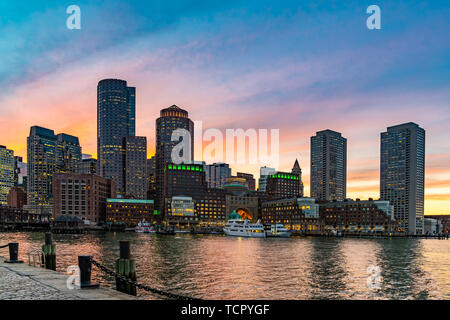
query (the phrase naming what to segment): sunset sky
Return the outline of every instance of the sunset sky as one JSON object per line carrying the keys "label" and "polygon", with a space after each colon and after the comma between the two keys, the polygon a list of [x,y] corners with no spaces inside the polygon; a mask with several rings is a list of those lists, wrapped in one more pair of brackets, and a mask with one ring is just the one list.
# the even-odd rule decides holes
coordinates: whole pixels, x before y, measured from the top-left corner
{"label": "sunset sky", "polygon": [[[160,109],[175,104],[189,111],[192,120],[203,121],[203,128],[280,129],[280,170],[290,170],[297,157],[302,168],[306,195],[309,195],[310,136],[323,129],[339,130],[348,140],[348,198],[379,197],[379,177],[380,133],[389,126],[412,121],[426,129],[426,214],[450,214],[450,6],[448,1],[313,0],[303,1],[229,0],[187,1],[176,0],[116,1],[30,1],[0,1],[0,144],[14,150],[16,155],[26,156],[26,139],[33,124],[80,137],[83,153],[96,155],[96,85],[102,78],[121,78],[137,88],[136,134],[148,137],[149,156],[154,153],[156,119]],[[81,7],[81,30],[68,30],[66,8],[73,3]],[[381,30],[368,30],[366,8],[374,3],[381,7]],[[233,166],[233,173],[239,170],[259,174],[259,165]]]}

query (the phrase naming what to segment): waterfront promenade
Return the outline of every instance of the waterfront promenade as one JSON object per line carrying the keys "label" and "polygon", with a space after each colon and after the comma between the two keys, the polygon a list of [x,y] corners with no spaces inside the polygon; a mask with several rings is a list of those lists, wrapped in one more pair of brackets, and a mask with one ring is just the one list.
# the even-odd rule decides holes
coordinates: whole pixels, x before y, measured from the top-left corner
{"label": "waterfront promenade", "polygon": [[13,264],[9,263],[5,263],[5,258],[0,256],[0,300],[134,300],[139,298],[122,293],[110,288],[102,287],[95,289],[68,289],[66,283],[68,276],[55,271],[37,267],[29,266],[26,262]]}

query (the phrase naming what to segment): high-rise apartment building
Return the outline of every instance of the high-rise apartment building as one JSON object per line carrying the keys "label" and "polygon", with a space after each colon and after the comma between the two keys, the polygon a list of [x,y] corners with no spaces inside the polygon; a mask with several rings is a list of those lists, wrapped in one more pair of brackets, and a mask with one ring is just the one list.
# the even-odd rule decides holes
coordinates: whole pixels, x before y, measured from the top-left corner
{"label": "high-rise apartment building", "polygon": [[57,156],[56,171],[62,173],[77,173],[81,165],[82,157],[81,147],[79,141],[78,137],[72,136],[67,134],[61,133],[56,136],[56,146]]}
{"label": "high-rise apartment building", "polygon": [[8,201],[8,194],[10,190],[14,185],[14,154],[13,150],[9,150],[4,146],[0,146],[0,205],[7,205]]}
{"label": "high-rise apartment building", "polygon": [[311,170],[310,177],[311,197],[323,201],[344,200],[346,197],[346,182],[347,160],[347,139],[341,136],[341,133],[330,130],[325,130],[316,133],[316,136],[311,136]]}
{"label": "high-rise apartment building", "polygon": [[124,188],[126,197],[136,199],[146,199],[148,182],[147,179],[147,141],[146,137],[129,136],[124,138],[124,184],[125,182]]}
{"label": "high-rise apartment building", "polygon": [[[156,191],[157,201],[154,203],[157,209],[162,210],[164,205],[164,200],[163,196],[164,190],[164,169],[166,168],[166,164],[172,163],[172,148],[181,142],[178,141],[172,141],[172,133],[178,129],[183,129],[189,132],[191,139],[190,143],[191,147],[190,154],[190,159],[192,162],[194,155],[194,125],[188,116],[188,112],[175,105],[173,105],[160,111],[160,116],[156,121]],[[184,156],[182,153],[180,156]]]}
{"label": "high-rise apartment building", "polygon": [[102,177],[113,180],[117,187],[117,193],[121,195],[125,194],[124,183],[124,174],[123,143],[125,137],[135,135],[135,87],[128,87],[126,81],[117,79],[104,79],[99,82],[97,88],[97,150],[98,160],[97,164],[98,168],[97,173]]}
{"label": "high-rise apartment building", "polygon": [[208,188],[223,188],[223,187],[226,183],[228,178],[231,177],[231,169],[228,164],[224,163],[214,163],[210,165],[206,165],[206,181],[207,179]]}
{"label": "high-rise apartment building", "polygon": [[380,199],[387,200],[394,206],[394,217],[400,228],[409,234],[423,234],[424,200],[424,183],[425,161],[425,130],[412,122],[389,127],[386,132],[381,133],[380,191]]}

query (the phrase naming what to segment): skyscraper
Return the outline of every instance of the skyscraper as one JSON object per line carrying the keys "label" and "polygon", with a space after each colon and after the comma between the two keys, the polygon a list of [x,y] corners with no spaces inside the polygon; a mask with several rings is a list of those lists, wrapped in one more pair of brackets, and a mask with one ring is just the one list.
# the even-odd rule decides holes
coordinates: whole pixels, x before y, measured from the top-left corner
{"label": "skyscraper", "polygon": [[97,88],[97,136],[98,174],[105,178],[112,179],[115,183],[117,187],[117,193],[123,195],[125,191],[123,178],[124,178],[123,142],[125,137],[135,135],[135,87],[128,87],[126,81],[117,79],[104,79],[99,82]]}
{"label": "skyscraper", "polygon": [[79,166],[81,161],[81,148],[78,142],[78,138],[67,134],[61,134],[55,135],[53,130],[37,126],[30,127],[30,134],[27,140],[28,176],[27,183],[27,189],[28,205],[30,210],[34,211],[38,208],[45,209],[44,207],[52,209],[53,200],[53,194],[52,181],[54,173],[59,173],[75,172]]}
{"label": "skyscraper", "polygon": [[14,156],[14,186],[17,187],[21,187],[25,192],[27,189],[27,165],[24,161],[23,163],[23,158],[19,156]]}
{"label": "skyscraper", "polygon": [[396,221],[400,223],[399,227],[409,234],[423,234],[424,198],[424,182],[425,160],[425,130],[421,128],[416,124],[411,122],[390,127],[388,127],[386,132],[381,133],[380,186],[380,199],[387,200],[394,206],[394,217]]}
{"label": "skyscraper", "polygon": [[311,197],[320,200],[332,201],[335,200],[344,200],[346,197],[346,169],[347,163],[346,159],[347,151],[347,139],[341,136],[341,133],[330,130],[325,130],[316,133],[316,136],[311,136],[311,173],[310,177]]}
{"label": "skyscraper", "polygon": [[8,194],[10,190],[14,185],[14,154],[13,150],[6,149],[6,146],[0,146],[0,205],[8,205]]}
{"label": "skyscraper", "polygon": [[208,186],[208,188],[223,188],[223,187],[226,183],[228,178],[231,177],[231,169],[228,164],[224,163],[214,163],[210,165],[206,165],[206,179]]}
{"label": "skyscraper", "polygon": [[56,171],[62,173],[77,173],[81,166],[82,156],[81,148],[78,137],[77,137],[62,133],[56,136],[57,142],[56,146],[57,156]]}
{"label": "skyscraper", "polygon": [[157,193],[158,201],[155,202],[157,209],[162,210],[163,205],[164,177],[164,173],[165,165],[172,162],[171,155],[173,147],[179,143],[178,141],[172,141],[172,133],[177,129],[185,129],[191,134],[191,160],[193,160],[194,152],[194,125],[188,116],[188,112],[175,105],[173,105],[160,111],[160,116],[156,121],[156,173]]}
{"label": "skyscraper", "polygon": [[147,181],[147,141],[146,137],[129,136],[124,138],[124,166],[125,168],[124,173],[125,191],[126,197],[136,199],[146,199],[148,182]]}

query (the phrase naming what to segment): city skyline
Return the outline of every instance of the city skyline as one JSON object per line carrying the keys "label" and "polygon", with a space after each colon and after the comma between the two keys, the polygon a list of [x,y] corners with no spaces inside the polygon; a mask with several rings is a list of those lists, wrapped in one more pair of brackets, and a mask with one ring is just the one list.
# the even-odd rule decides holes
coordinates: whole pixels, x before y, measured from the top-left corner
{"label": "city skyline", "polygon": [[[253,10],[233,10],[225,4],[200,9],[194,5],[188,11],[179,3],[173,7],[159,3],[160,21],[151,14],[148,6],[142,3],[134,5],[111,1],[111,8],[124,10],[99,10],[97,6],[80,1],[85,19],[79,34],[54,26],[64,19],[64,8],[51,2],[45,9],[30,4],[30,9],[18,8],[13,4],[1,4],[1,10],[10,18],[8,28],[0,22],[0,28],[8,36],[0,47],[10,53],[0,71],[0,81],[6,88],[0,95],[0,144],[14,150],[16,156],[26,157],[26,137],[31,126],[37,125],[79,137],[83,152],[96,156],[96,84],[101,78],[123,78],[136,88],[136,135],[148,137],[148,156],[154,154],[155,119],[161,109],[175,104],[188,111],[192,120],[202,120],[205,128],[280,128],[280,171],[288,171],[297,157],[303,172],[305,194],[309,194],[309,139],[317,131],[328,129],[340,132],[348,139],[347,180],[347,198],[379,198],[380,134],[387,127],[408,122],[416,122],[427,131],[425,199],[425,214],[448,214],[450,210],[450,150],[448,68],[445,53],[449,48],[442,34],[431,32],[446,26],[446,9],[441,1],[426,5],[429,15],[416,20],[410,17],[419,16],[423,9],[418,1],[382,5],[385,24],[377,35],[363,28],[365,4],[336,2],[334,9],[331,5],[314,6],[307,4],[302,6],[286,1],[269,9],[251,2]],[[29,36],[34,23],[39,23],[39,34],[46,34],[41,45],[21,45],[25,33]],[[250,172],[259,177],[259,166],[233,166],[233,172]],[[267,12],[274,22],[270,24],[252,16],[252,12]],[[121,18],[124,23],[116,24],[112,11],[124,13]],[[98,15],[98,23],[90,22],[89,15]],[[314,39],[325,37],[328,43],[310,39],[314,32]],[[155,27],[147,26],[148,21],[159,21]],[[290,12],[281,11],[282,6],[290,8]],[[421,22],[432,27],[423,29]],[[14,16],[19,10],[22,18]],[[15,57],[26,51],[22,58]]]}

